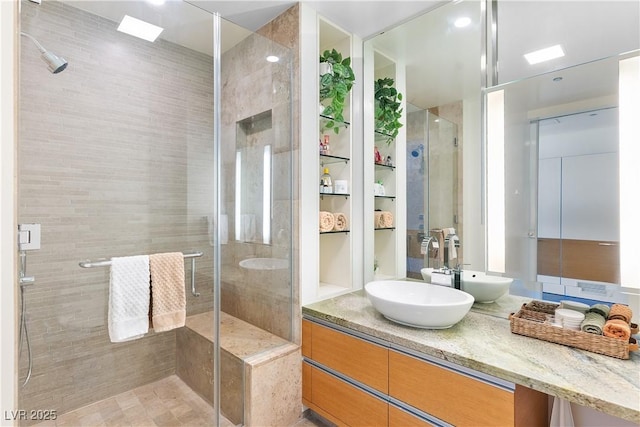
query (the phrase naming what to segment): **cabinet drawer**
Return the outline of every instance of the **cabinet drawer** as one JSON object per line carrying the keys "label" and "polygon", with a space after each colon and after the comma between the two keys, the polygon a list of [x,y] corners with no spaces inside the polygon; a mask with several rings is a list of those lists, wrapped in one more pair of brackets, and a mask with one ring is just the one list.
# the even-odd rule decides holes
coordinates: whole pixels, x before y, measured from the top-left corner
{"label": "cabinet drawer", "polygon": [[389,427],[433,427],[434,425],[417,417],[410,413],[391,404],[389,406]]}
{"label": "cabinet drawer", "polygon": [[312,353],[311,350],[311,334],[312,322],[302,319],[302,344],[301,348],[302,356],[310,358]]}
{"label": "cabinet drawer", "polygon": [[370,343],[358,338],[328,328],[311,322],[311,358],[315,361],[347,376],[359,382],[367,385],[383,393],[388,393],[388,349],[378,345]]}
{"label": "cabinet drawer", "polygon": [[393,397],[447,422],[457,426],[514,426],[514,393],[452,371],[394,351],[389,351],[389,394]]}
{"label": "cabinet drawer", "polygon": [[349,426],[388,426],[388,403],[348,383],[317,368],[310,366],[312,382],[311,399],[311,409],[318,408],[330,415],[334,420]]}
{"label": "cabinet drawer", "polygon": [[302,393],[303,403],[306,404],[311,401],[312,397],[312,384],[311,371],[312,369],[310,365],[304,362],[302,364]]}

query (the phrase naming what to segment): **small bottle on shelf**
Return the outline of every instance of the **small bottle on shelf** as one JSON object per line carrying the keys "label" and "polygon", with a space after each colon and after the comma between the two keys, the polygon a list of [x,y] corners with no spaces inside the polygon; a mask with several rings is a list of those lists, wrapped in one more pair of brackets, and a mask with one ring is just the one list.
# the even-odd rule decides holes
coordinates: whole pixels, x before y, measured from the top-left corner
{"label": "small bottle on shelf", "polygon": [[324,168],[323,173],[320,180],[320,193],[326,194],[330,194],[333,193],[333,187],[331,175],[329,173],[329,168]]}
{"label": "small bottle on shelf", "polygon": [[329,155],[331,154],[330,147],[330,141],[329,143],[330,138],[329,135],[324,135],[323,148],[323,153],[321,154]]}

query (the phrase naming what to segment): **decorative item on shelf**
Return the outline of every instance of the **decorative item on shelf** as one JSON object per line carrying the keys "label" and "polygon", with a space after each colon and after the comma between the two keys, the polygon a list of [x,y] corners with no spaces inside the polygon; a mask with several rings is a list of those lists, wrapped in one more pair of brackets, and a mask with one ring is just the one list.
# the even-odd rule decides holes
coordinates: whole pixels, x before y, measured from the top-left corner
{"label": "decorative item on shelf", "polygon": [[331,154],[330,145],[330,139],[329,135],[325,135],[324,134],[322,142],[321,140],[320,154],[325,155],[329,155]]}
{"label": "decorative item on shelf", "polygon": [[333,193],[333,187],[331,175],[329,173],[329,168],[324,168],[323,173],[320,180],[320,193],[323,194],[329,194]]}
{"label": "decorative item on shelf", "polygon": [[344,109],[346,100],[355,80],[355,75],[350,65],[351,63],[350,57],[342,58],[342,54],[334,49],[330,51],[326,49],[320,57],[320,63],[329,63],[333,72],[323,74],[320,79],[319,99],[324,108],[321,114],[333,118],[333,120],[329,120],[323,124],[323,129],[333,129],[337,135],[340,130],[340,126],[335,122],[345,122]]}
{"label": "decorative item on shelf", "polygon": [[382,164],[382,156],[377,147],[378,146],[374,146],[374,162],[378,164]]}
{"label": "decorative item on shelf", "polygon": [[387,166],[391,166],[392,167],[393,165],[392,158],[391,156],[387,156],[385,161],[385,165]]}
{"label": "decorative item on shelf", "polygon": [[346,180],[335,180],[334,185],[334,193],[339,194],[347,194],[348,192],[348,181]]}
{"label": "decorative item on shelf", "polygon": [[385,196],[385,189],[383,184],[382,181],[377,181],[379,182],[374,183],[374,196]]}
{"label": "decorative item on shelf", "polygon": [[[321,76],[325,74],[333,74],[333,68],[331,63],[330,62],[320,62],[319,67],[319,75]],[[322,61],[322,57],[321,60]]]}
{"label": "decorative item on shelf", "polygon": [[390,78],[382,78],[374,82],[375,119],[375,130],[385,135],[387,144],[390,144],[397,137],[399,129],[404,125],[398,120],[401,118],[403,110],[401,107],[401,102],[403,98],[402,94],[394,87],[394,79]]}

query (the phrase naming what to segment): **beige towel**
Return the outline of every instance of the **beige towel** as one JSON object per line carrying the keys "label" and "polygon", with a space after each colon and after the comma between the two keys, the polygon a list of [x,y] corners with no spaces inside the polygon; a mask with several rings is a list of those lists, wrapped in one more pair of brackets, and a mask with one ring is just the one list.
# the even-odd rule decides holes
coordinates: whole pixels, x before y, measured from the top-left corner
{"label": "beige towel", "polygon": [[381,228],[380,224],[381,220],[382,212],[380,211],[374,211],[374,228]]}
{"label": "beige towel", "polygon": [[333,230],[336,231],[343,231],[347,230],[348,224],[347,218],[345,214],[341,213],[335,213],[333,214],[334,218],[334,226]]}
{"label": "beige towel", "polygon": [[393,227],[393,214],[390,212],[386,211],[382,211],[381,213],[380,220],[380,228],[389,228]]}
{"label": "beige towel", "polygon": [[184,260],[182,252],[164,253],[150,255],[149,260],[151,282],[152,304],[152,317],[153,329],[157,332],[162,332],[181,327],[185,325],[186,310],[186,305],[184,271]]}
{"label": "beige towel", "polygon": [[629,325],[623,320],[617,319],[613,319],[606,322],[602,330],[604,335],[609,337],[621,339],[625,341],[629,340],[631,334]]}
{"label": "beige towel", "polygon": [[633,315],[631,310],[629,306],[622,304],[614,303],[610,308],[608,318],[609,320],[616,319],[622,320],[628,324],[630,323]]}
{"label": "beige towel", "polygon": [[324,211],[320,211],[319,216],[319,222],[320,232],[328,232],[333,230],[335,223],[335,219],[332,213]]}

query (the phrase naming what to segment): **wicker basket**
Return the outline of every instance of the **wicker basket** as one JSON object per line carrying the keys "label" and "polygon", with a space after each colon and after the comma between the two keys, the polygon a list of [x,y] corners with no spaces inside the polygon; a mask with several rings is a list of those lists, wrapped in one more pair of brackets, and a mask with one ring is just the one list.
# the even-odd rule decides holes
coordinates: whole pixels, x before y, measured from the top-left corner
{"label": "wicker basket", "polygon": [[[634,338],[630,338],[629,342],[614,338],[554,326],[545,323],[547,313],[552,315],[559,305],[540,301],[533,301],[522,306],[519,312],[510,316],[511,332],[517,334],[539,339],[622,359],[629,359],[629,352],[638,350],[638,344]],[[638,332],[637,325],[633,324],[632,334]]]}

